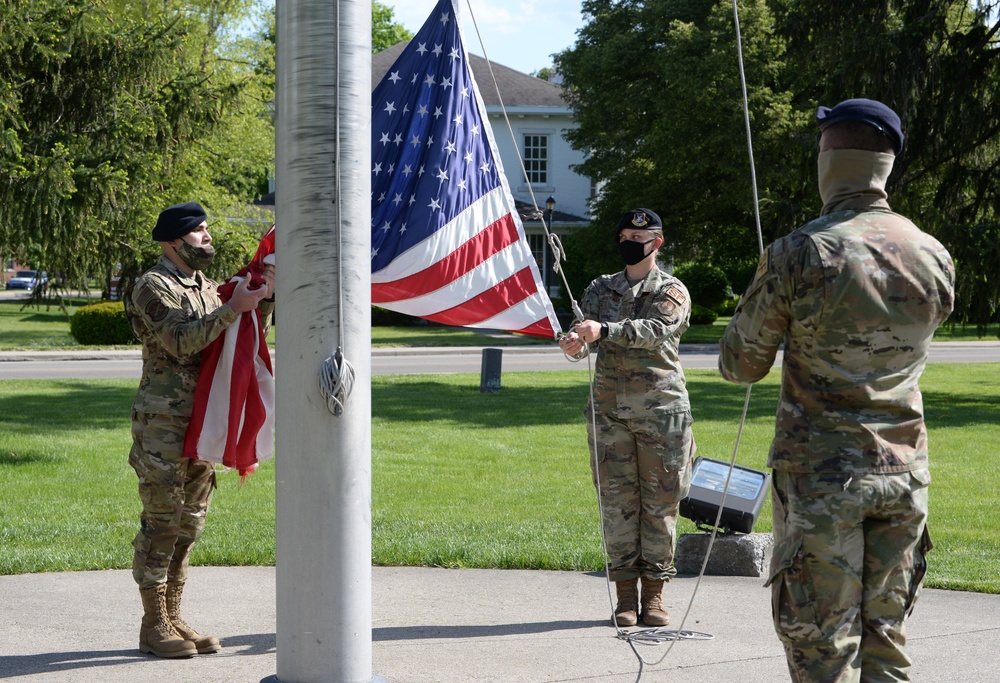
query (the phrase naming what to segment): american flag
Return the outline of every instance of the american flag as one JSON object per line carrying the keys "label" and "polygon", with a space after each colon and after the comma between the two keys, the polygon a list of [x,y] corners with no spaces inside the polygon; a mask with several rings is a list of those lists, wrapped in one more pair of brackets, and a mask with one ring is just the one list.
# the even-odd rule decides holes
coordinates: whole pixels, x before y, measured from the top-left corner
{"label": "american flag", "polygon": [[506,179],[479,92],[472,75],[452,0],[442,0],[372,93],[372,304],[449,325],[496,329],[554,338],[560,329],[551,302],[544,290]]}

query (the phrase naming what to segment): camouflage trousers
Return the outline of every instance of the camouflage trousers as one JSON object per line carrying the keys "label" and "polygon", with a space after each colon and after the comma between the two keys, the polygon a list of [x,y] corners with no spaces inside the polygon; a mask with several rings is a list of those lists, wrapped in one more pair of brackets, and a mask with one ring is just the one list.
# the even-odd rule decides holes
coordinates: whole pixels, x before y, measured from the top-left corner
{"label": "camouflage trousers", "polygon": [[133,576],[142,591],[166,582],[183,583],[187,578],[189,553],[203,531],[212,493],[216,483],[214,464],[182,457],[183,442],[189,418],[178,416],[151,414],[132,411],[133,444],[128,461],[140,479],[138,489],[142,508],[140,529],[134,540]]}
{"label": "camouflage trousers", "polygon": [[693,422],[689,411],[622,421],[600,412],[596,416],[596,436],[593,423],[587,421],[593,479],[600,495],[605,546],[608,554],[610,581],[624,581],[641,577],[668,580],[676,575],[674,560],[676,518],[680,502],[689,492],[693,457],[696,448],[691,427]]}
{"label": "camouflage trousers", "polygon": [[775,470],[773,480],[774,547],[769,581],[775,629],[784,646],[793,683],[883,683],[909,680],[911,661],[904,651],[906,638],[904,622],[916,602],[927,566],[925,554],[932,548],[927,529],[929,470],[892,474],[796,474]]}

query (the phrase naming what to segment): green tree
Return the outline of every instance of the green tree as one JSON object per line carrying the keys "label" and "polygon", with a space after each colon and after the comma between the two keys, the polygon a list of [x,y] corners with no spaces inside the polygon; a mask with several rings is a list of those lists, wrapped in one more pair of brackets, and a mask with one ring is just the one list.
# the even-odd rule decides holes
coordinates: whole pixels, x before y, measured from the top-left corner
{"label": "green tree", "polygon": [[[155,250],[148,233],[158,211],[168,204],[198,198],[221,215],[246,188],[239,185],[249,166],[264,175],[273,156],[269,116],[252,133],[231,124],[233,120],[260,118],[260,107],[248,114],[248,70],[222,53],[227,12],[249,8],[249,4],[209,0],[199,3],[135,4],[114,0],[102,5],[84,0],[11,0],[0,8],[0,245],[22,261],[33,244],[41,251],[32,264],[63,275],[77,285],[93,274],[114,272],[120,262],[128,274],[145,268]],[[229,126],[219,125],[231,116]]]}
{"label": "green tree", "polygon": [[[607,224],[596,222],[572,232],[563,239],[563,243],[566,259],[562,266],[570,292],[578,303],[585,289],[597,275],[617,272],[623,268],[614,239],[615,235],[613,228],[609,230],[608,225],[614,225],[617,221],[617,216],[615,223]],[[564,290],[563,297],[568,298]]]}
{"label": "green tree", "polygon": [[[900,113],[907,139],[889,183],[891,205],[946,243],[957,261],[959,282],[955,321],[982,324],[996,314],[1000,300],[1000,114],[994,105],[999,95],[997,3],[956,0],[853,0],[819,5],[798,0],[753,0],[740,4],[740,24],[764,243],[815,217],[820,209],[816,183],[815,107],[851,97],[869,97],[886,101]],[[585,0],[583,7],[590,19],[573,47],[556,57],[580,126],[568,136],[574,146],[589,153],[580,172],[605,183],[594,217],[606,226],[630,206],[650,206],[664,218],[668,243],[677,260],[703,260],[721,266],[737,286],[757,252],[732,3],[724,0]]]}
{"label": "green tree", "polygon": [[[589,153],[579,172],[605,184],[595,207],[595,220],[610,226],[626,208],[649,205],[665,220],[666,249],[678,260],[715,260],[720,253],[755,251],[753,204],[731,4],[722,0],[585,0],[583,9],[593,19],[581,29],[575,46],[555,57],[580,127],[566,134],[573,146]],[[789,207],[803,202],[801,182],[789,182],[786,169],[771,162],[787,157],[787,148],[803,145],[796,136],[804,115],[794,111],[782,79],[783,43],[775,36],[773,17],[764,0],[742,3],[741,20],[759,179],[774,195],[762,205],[769,215],[766,225],[774,235],[790,229]]]}
{"label": "green tree", "polygon": [[[256,0],[171,0],[155,6],[124,3],[115,11],[126,13],[141,10],[143,17],[168,17],[183,14],[192,18],[192,25],[183,42],[181,60],[217,84],[228,84],[233,94],[226,106],[218,108],[216,119],[201,131],[197,143],[183,146],[169,159],[163,179],[157,212],[170,203],[195,200],[205,205],[218,253],[208,275],[223,280],[244,265],[272,215],[252,205],[251,199],[267,193],[274,168],[274,137],[273,114],[275,74],[275,5],[261,4]],[[150,223],[146,223],[139,254],[143,257],[125,271],[126,281],[150,266],[160,252],[148,237]],[[131,253],[122,260],[129,267]]]}
{"label": "green tree", "polygon": [[530,75],[544,81],[549,81],[552,77],[558,73],[554,67],[547,66],[533,72]]}
{"label": "green tree", "polygon": [[1000,60],[998,56],[998,3],[939,0],[862,2],[857,0],[819,6],[795,0],[776,1],[779,31],[787,38],[790,62],[797,65],[792,83],[798,105],[806,109],[860,95],[888,102],[901,116],[907,143],[897,159],[888,186],[892,207],[944,242],[955,258],[958,278],[955,322],[985,325],[1000,309],[1000,114],[995,105],[1000,95]]}
{"label": "green tree", "polygon": [[394,22],[394,9],[376,0],[372,1],[372,54],[376,53],[386,49],[400,42],[412,40],[413,34],[401,25]]}

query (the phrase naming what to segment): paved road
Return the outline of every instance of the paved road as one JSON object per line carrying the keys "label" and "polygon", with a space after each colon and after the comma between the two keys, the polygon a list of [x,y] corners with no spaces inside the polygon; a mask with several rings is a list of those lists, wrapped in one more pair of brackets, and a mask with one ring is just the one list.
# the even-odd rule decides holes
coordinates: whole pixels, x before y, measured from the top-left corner
{"label": "paved road", "polygon": [[[138,379],[141,371],[140,350],[113,351],[0,352],[0,379],[38,379],[71,378],[78,379],[131,378]],[[372,350],[372,375],[410,374],[479,373],[482,366],[482,349],[474,347],[426,348],[376,348]],[[587,370],[587,362],[573,363],[568,361],[556,346],[524,346],[502,348],[502,372],[516,372],[554,370]],[[1000,362],[1000,341],[980,342],[945,342],[932,344],[930,362]],[[691,369],[715,368],[718,360],[714,345],[691,345],[683,347],[682,360],[684,367]]]}
{"label": "paved road", "polygon": [[[72,378],[78,379],[139,378],[141,371],[141,356],[139,350],[129,351],[85,352],[0,352],[0,379],[39,379]],[[482,349],[477,347],[400,349],[398,348],[374,348],[372,354],[372,375],[414,374],[480,373],[482,365]],[[557,347],[534,346],[530,347],[506,347],[502,349],[501,367],[503,372],[525,372],[549,370],[587,370],[587,361],[576,363],[569,362]],[[716,367],[715,354],[705,350],[684,355],[685,367]]]}

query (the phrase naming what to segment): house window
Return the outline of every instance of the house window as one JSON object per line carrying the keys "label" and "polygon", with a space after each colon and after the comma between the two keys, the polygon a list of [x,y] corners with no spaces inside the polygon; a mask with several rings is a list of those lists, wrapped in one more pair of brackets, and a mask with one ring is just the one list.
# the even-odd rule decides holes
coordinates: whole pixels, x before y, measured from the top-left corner
{"label": "house window", "polygon": [[531,184],[548,184],[548,135],[532,135],[524,135],[524,161],[528,179]]}
{"label": "house window", "polygon": [[545,266],[544,258],[546,243],[546,239],[544,234],[528,234],[527,236],[532,254],[540,270],[544,270]]}

